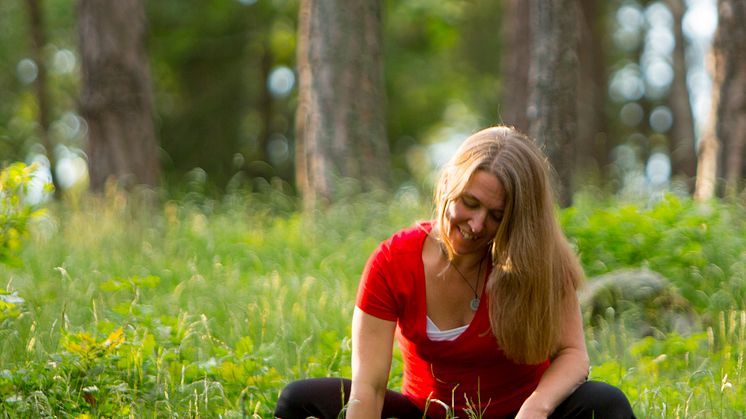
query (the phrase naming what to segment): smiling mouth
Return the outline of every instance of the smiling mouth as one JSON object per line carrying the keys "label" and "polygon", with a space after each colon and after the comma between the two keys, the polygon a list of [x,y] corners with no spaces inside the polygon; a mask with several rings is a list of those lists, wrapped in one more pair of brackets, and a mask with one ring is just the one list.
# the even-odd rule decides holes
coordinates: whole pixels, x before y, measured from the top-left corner
{"label": "smiling mouth", "polygon": [[465,239],[473,241],[478,239],[478,236],[473,234],[468,233],[464,228],[459,226],[458,228],[461,233]]}

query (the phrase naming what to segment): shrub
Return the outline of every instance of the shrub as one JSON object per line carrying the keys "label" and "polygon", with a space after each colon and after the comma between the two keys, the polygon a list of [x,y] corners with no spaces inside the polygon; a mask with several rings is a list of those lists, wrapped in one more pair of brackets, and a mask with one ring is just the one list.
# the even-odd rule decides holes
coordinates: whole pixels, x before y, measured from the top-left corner
{"label": "shrub", "polygon": [[615,203],[602,207],[586,202],[563,211],[561,217],[566,234],[576,246],[587,274],[591,277],[624,268],[646,267],[667,277],[697,309],[713,314],[736,307],[744,307],[746,300],[746,221],[742,208],[715,202],[704,205],[670,195],[653,205],[640,205]]}

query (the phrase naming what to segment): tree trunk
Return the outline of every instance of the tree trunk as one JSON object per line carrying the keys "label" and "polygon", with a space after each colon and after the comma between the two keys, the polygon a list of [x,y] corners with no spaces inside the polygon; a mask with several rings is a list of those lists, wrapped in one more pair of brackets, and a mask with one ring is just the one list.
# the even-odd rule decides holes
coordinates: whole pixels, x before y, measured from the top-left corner
{"label": "tree trunk", "polygon": [[29,15],[31,42],[32,40],[32,54],[37,66],[37,76],[34,84],[38,110],[39,134],[41,138],[41,142],[46,151],[52,183],[55,188],[55,196],[60,197],[62,191],[56,173],[56,159],[54,145],[50,137],[49,132],[51,117],[50,112],[49,93],[47,85],[47,80],[46,61],[44,57],[43,50],[46,44],[46,36],[43,11],[39,0],[25,0]]}
{"label": "tree trunk", "polygon": [[577,150],[584,150],[576,153],[577,171],[586,179],[590,175],[595,175],[597,181],[602,184],[605,179],[610,162],[609,157],[610,150],[607,135],[607,128],[605,113],[607,85],[603,43],[604,35],[607,31],[604,27],[605,2],[597,0],[579,0],[579,12],[578,19],[579,23],[578,74],[578,88],[577,92],[578,114]]}
{"label": "tree trunk", "polygon": [[685,8],[683,0],[667,0],[667,4],[673,15],[673,32],[675,39],[675,47],[672,53],[673,68],[674,76],[669,97],[670,106],[673,114],[673,123],[671,135],[671,157],[672,179],[678,179],[684,182],[691,191],[696,171],[696,158],[694,122],[687,83],[687,70],[685,48],[685,40],[682,28],[682,22]]}
{"label": "tree trunk", "polygon": [[712,107],[709,124],[700,145],[695,192],[695,199],[702,202],[715,196],[719,162],[718,150],[722,147],[725,179],[725,195],[732,198],[738,193],[742,173],[744,146],[746,131],[746,51],[742,48],[746,43],[746,5],[743,1],[719,0],[718,5],[719,25],[712,48]]}
{"label": "tree trunk", "polygon": [[386,137],[383,105],[384,99],[381,41],[381,5],[379,0],[301,0],[299,12],[299,27],[297,57],[299,73],[299,102],[296,114],[296,170],[297,182],[307,209],[315,207],[322,202],[332,202],[338,192],[336,178],[355,178],[365,190],[388,184],[389,172],[389,151]]}
{"label": "tree trunk", "polygon": [[571,205],[574,183],[572,178],[575,153],[575,140],[577,136],[577,105],[576,101],[577,87],[577,13],[575,0],[562,0],[547,2],[540,0],[531,0],[533,48],[531,55],[529,116],[530,133],[543,147],[558,176],[557,188],[559,204],[564,207]]}
{"label": "tree trunk", "polygon": [[261,77],[262,81],[260,95],[259,93],[258,108],[261,116],[262,124],[258,140],[259,149],[258,158],[268,163],[270,162],[269,147],[270,140],[272,133],[272,123],[274,115],[272,94],[268,85],[268,81],[271,74],[273,63],[273,57],[269,42],[265,40],[260,61],[261,67]]}
{"label": "tree trunk", "polygon": [[697,173],[694,192],[693,196],[696,201],[703,202],[713,198],[715,196],[717,181],[718,154],[720,145],[716,135],[717,117],[718,104],[720,91],[715,78],[713,78],[712,95],[712,102],[709,122],[701,138],[698,153]]}
{"label": "tree trunk", "polygon": [[78,7],[80,46],[82,61],[82,79],[81,112],[88,125],[88,159],[91,188],[95,191],[101,191],[108,179],[112,178],[126,187],[142,184],[154,186],[158,183],[160,175],[159,152],[154,130],[152,96],[148,59],[145,48],[146,20],[142,3],[138,0],[80,0]]}
{"label": "tree trunk", "polygon": [[746,48],[746,3],[742,0],[719,0],[719,25],[716,52],[722,54],[722,60],[715,63],[722,63],[722,79],[720,87],[720,96],[717,131],[723,147],[724,159],[725,197],[732,199],[740,192],[743,174],[742,172],[746,139]]}
{"label": "tree trunk", "polygon": [[504,5],[505,9],[502,20],[503,30],[502,36],[503,40],[501,66],[502,79],[501,88],[501,107],[498,111],[498,116],[504,124],[511,125],[523,132],[529,132],[529,123],[527,113],[529,93],[529,71],[531,58],[527,51],[531,51],[530,2],[522,0],[507,0]]}

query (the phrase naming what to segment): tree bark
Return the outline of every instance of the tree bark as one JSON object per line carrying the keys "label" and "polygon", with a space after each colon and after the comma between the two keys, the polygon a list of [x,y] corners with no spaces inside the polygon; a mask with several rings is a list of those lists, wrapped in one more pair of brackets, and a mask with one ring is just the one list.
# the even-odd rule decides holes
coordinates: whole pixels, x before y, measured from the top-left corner
{"label": "tree bark", "polygon": [[261,78],[263,82],[261,85],[261,91],[259,95],[258,108],[261,116],[262,124],[258,139],[259,149],[258,158],[263,161],[270,163],[269,146],[270,140],[272,133],[272,123],[274,115],[272,94],[268,85],[268,81],[271,74],[273,63],[273,55],[268,40],[265,40],[260,61],[261,69]]}
{"label": "tree bark", "polygon": [[529,95],[529,71],[531,58],[527,51],[531,51],[530,2],[523,0],[509,0],[505,2],[505,8],[502,21],[503,29],[502,37],[505,41],[502,48],[501,71],[502,75],[501,91],[501,107],[498,111],[498,116],[504,124],[511,125],[523,132],[529,132],[529,124],[527,112]]}
{"label": "tree bark", "polygon": [[159,153],[153,121],[153,104],[149,65],[145,47],[146,21],[143,5],[140,0],[80,0],[78,6],[78,17],[82,71],[81,113],[88,125],[88,160],[91,189],[100,192],[111,177],[125,187],[141,184],[154,186],[158,184],[160,175]]}
{"label": "tree bark", "polygon": [[717,46],[717,51],[722,54],[722,61],[715,61],[722,64],[722,80],[720,88],[720,106],[718,113],[717,133],[723,145],[724,159],[725,196],[733,200],[741,190],[742,184],[745,145],[746,141],[746,48],[746,3],[742,0],[720,0],[718,4],[719,8],[719,24]]}
{"label": "tree bark", "polygon": [[[732,199],[738,194],[742,176],[744,145],[746,139],[746,52],[743,48],[746,43],[746,5],[743,1],[733,0],[719,0],[718,5],[719,25],[711,51],[712,67],[712,107],[709,124],[700,145],[695,192],[695,199],[702,201],[713,198],[716,193],[716,182],[719,171],[725,174],[725,195]],[[723,152],[722,162],[718,152],[721,147]],[[720,164],[724,165],[724,170],[718,170]]]}
{"label": "tree bark", "polygon": [[683,33],[682,24],[685,8],[683,0],[667,0],[666,2],[673,16],[673,32],[675,40],[675,45],[672,55],[672,60],[674,76],[671,87],[669,98],[670,107],[673,115],[673,123],[671,135],[671,158],[672,178],[682,180],[691,191],[696,173],[696,158],[694,121],[686,78],[687,74],[685,39]]}
{"label": "tree bark", "polygon": [[577,13],[575,0],[562,0],[547,2],[540,0],[531,0],[533,48],[531,55],[529,117],[530,133],[543,147],[557,174],[557,188],[559,204],[564,207],[572,205],[572,195],[574,191],[573,168],[575,153],[575,140],[577,136],[577,105],[576,100],[577,86]]}
{"label": "tree bark", "polygon": [[695,201],[702,202],[712,199],[715,195],[717,182],[717,177],[718,157],[720,145],[716,134],[718,102],[720,93],[716,79],[713,78],[712,95],[712,102],[710,114],[710,119],[706,128],[701,138],[698,151],[698,156],[697,173],[693,197]]}
{"label": "tree bark", "polygon": [[364,190],[385,186],[389,178],[389,150],[385,132],[381,32],[381,3],[377,0],[302,0],[300,4],[297,58],[299,71],[299,102],[296,114],[296,177],[307,209],[316,207],[322,202],[332,202],[337,194],[338,178],[355,178]]}
{"label": "tree bark", "polygon": [[39,0],[26,0],[26,4],[29,16],[31,41],[32,41],[32,54],[37,66],[37,76],[34,82],[35,94],[38,107],[38,112],[39,134],[41,138],[41,142],[46,151],[52,183],[55,188],[55,196],[59,198],[62,191],[56,173],[56,159],[54,145],[49,134],[49,130],[51,118],[50,111],[49,93],[47,85],[47,78],[46,61],[44,57],[43,50],[46,44],[46,35],[43,11]]}
{"label": "tree bark", "polygon": [[606,104],[607,81],[604,56],[603,40],[606,32],[604,15],[605,11],[605,3],[598,0],[581,0],[577,2],[579,7],[578,20],[579,24],[578,71],[578,88],[577,92],[578,116],[577,150],[584,150],[576,153],[577,172],[583,173],[585,179],[589,175],[595,175],[600,184],[606,179],[610,160],[609,156],[610,152],[605,110]]}

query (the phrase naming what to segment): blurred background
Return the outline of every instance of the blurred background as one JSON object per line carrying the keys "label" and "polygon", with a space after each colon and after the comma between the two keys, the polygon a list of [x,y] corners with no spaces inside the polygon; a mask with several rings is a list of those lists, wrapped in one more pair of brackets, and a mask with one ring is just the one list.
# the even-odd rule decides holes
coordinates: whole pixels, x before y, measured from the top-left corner
{"label": "blurred background", "polygon": [[[247,417],[270,417],[281,388],[295,378],[350,375],[350,324],[360,271],[379,242],[413,221],[433,216],[429,198],[435,172],[469,134],[492,124],[510,124],[538,139],[556,171],[560,221],[590,280],[582,298],[592,378],[620,386],[640,417],[742,417],[746,409],[746,198],[743,181],[746,128],[746,6],[745,0],[37,0],[0,0],[0,417]],[[393,359],[390,387],[400,386],[401,357]]]}
{"label": "blurred background", "polygon": [[[554,11],[538,2],[514,0],[405,0],[374,2],[375,7],[344,6],[345,2],[285,0],[174,0],[109,2],[58,0],[9,0],[0,2],[0,161],[39,162],[38,183],[54,181],[58,197],[75,190],[101,190],[107,178],[127,185],[147,184],[175,192],[196,181],[212,192],[270,187],[304,195],[317,177],[307,172],[321,156],[312,154],[313,141],[374,142],[384,184],[391,189],[422,189],[460,141],[479,128],[500,123],[511,124],[539,138],[559,172],[567,206],[580,188],[593,187],[614,194],[695,193],[697,160],[708,133],[720,145],[710,170],[713,187],[704,195],[738,193],[743,165],[743,132],[719,130],[717,117],[727,115],[720,88],[743,96],[742,84],[727,82],[739,73],[728,43],[739,42],[736,35],[716,37],[719,21],[717,0],[580,0],[559,2]],[[361,59],[343,48],[362,32],[375,42],[356,47],[368,60],[363,67],[382,69],[371,76],[371,85],[344,79]],[[375,175],[342,167],[368,164],[353,147],[337,155],[333,146],[326,151],[338,165],[336,175],[359,179]],[[339,116],[325,122],[323,115],[336,112],[380,115],[357,131]],[[372,111],[338,101],[339,89],[352,82],[355,101],[371,103]],[[743,26],[741,6],[728,8],[729,1],[721,0],[731,19],[721,25]],[[553,135],[547,119],[558,121],[565,134]],[[309,120],[321,126],[309,140]],[[372,16],[373,27],[355,24]],[[299,103],[311,109],[298,118]],[[306,87],[302,83],[303,68],[309,69]],[[724,71],[713,87],[719,64]]]}

